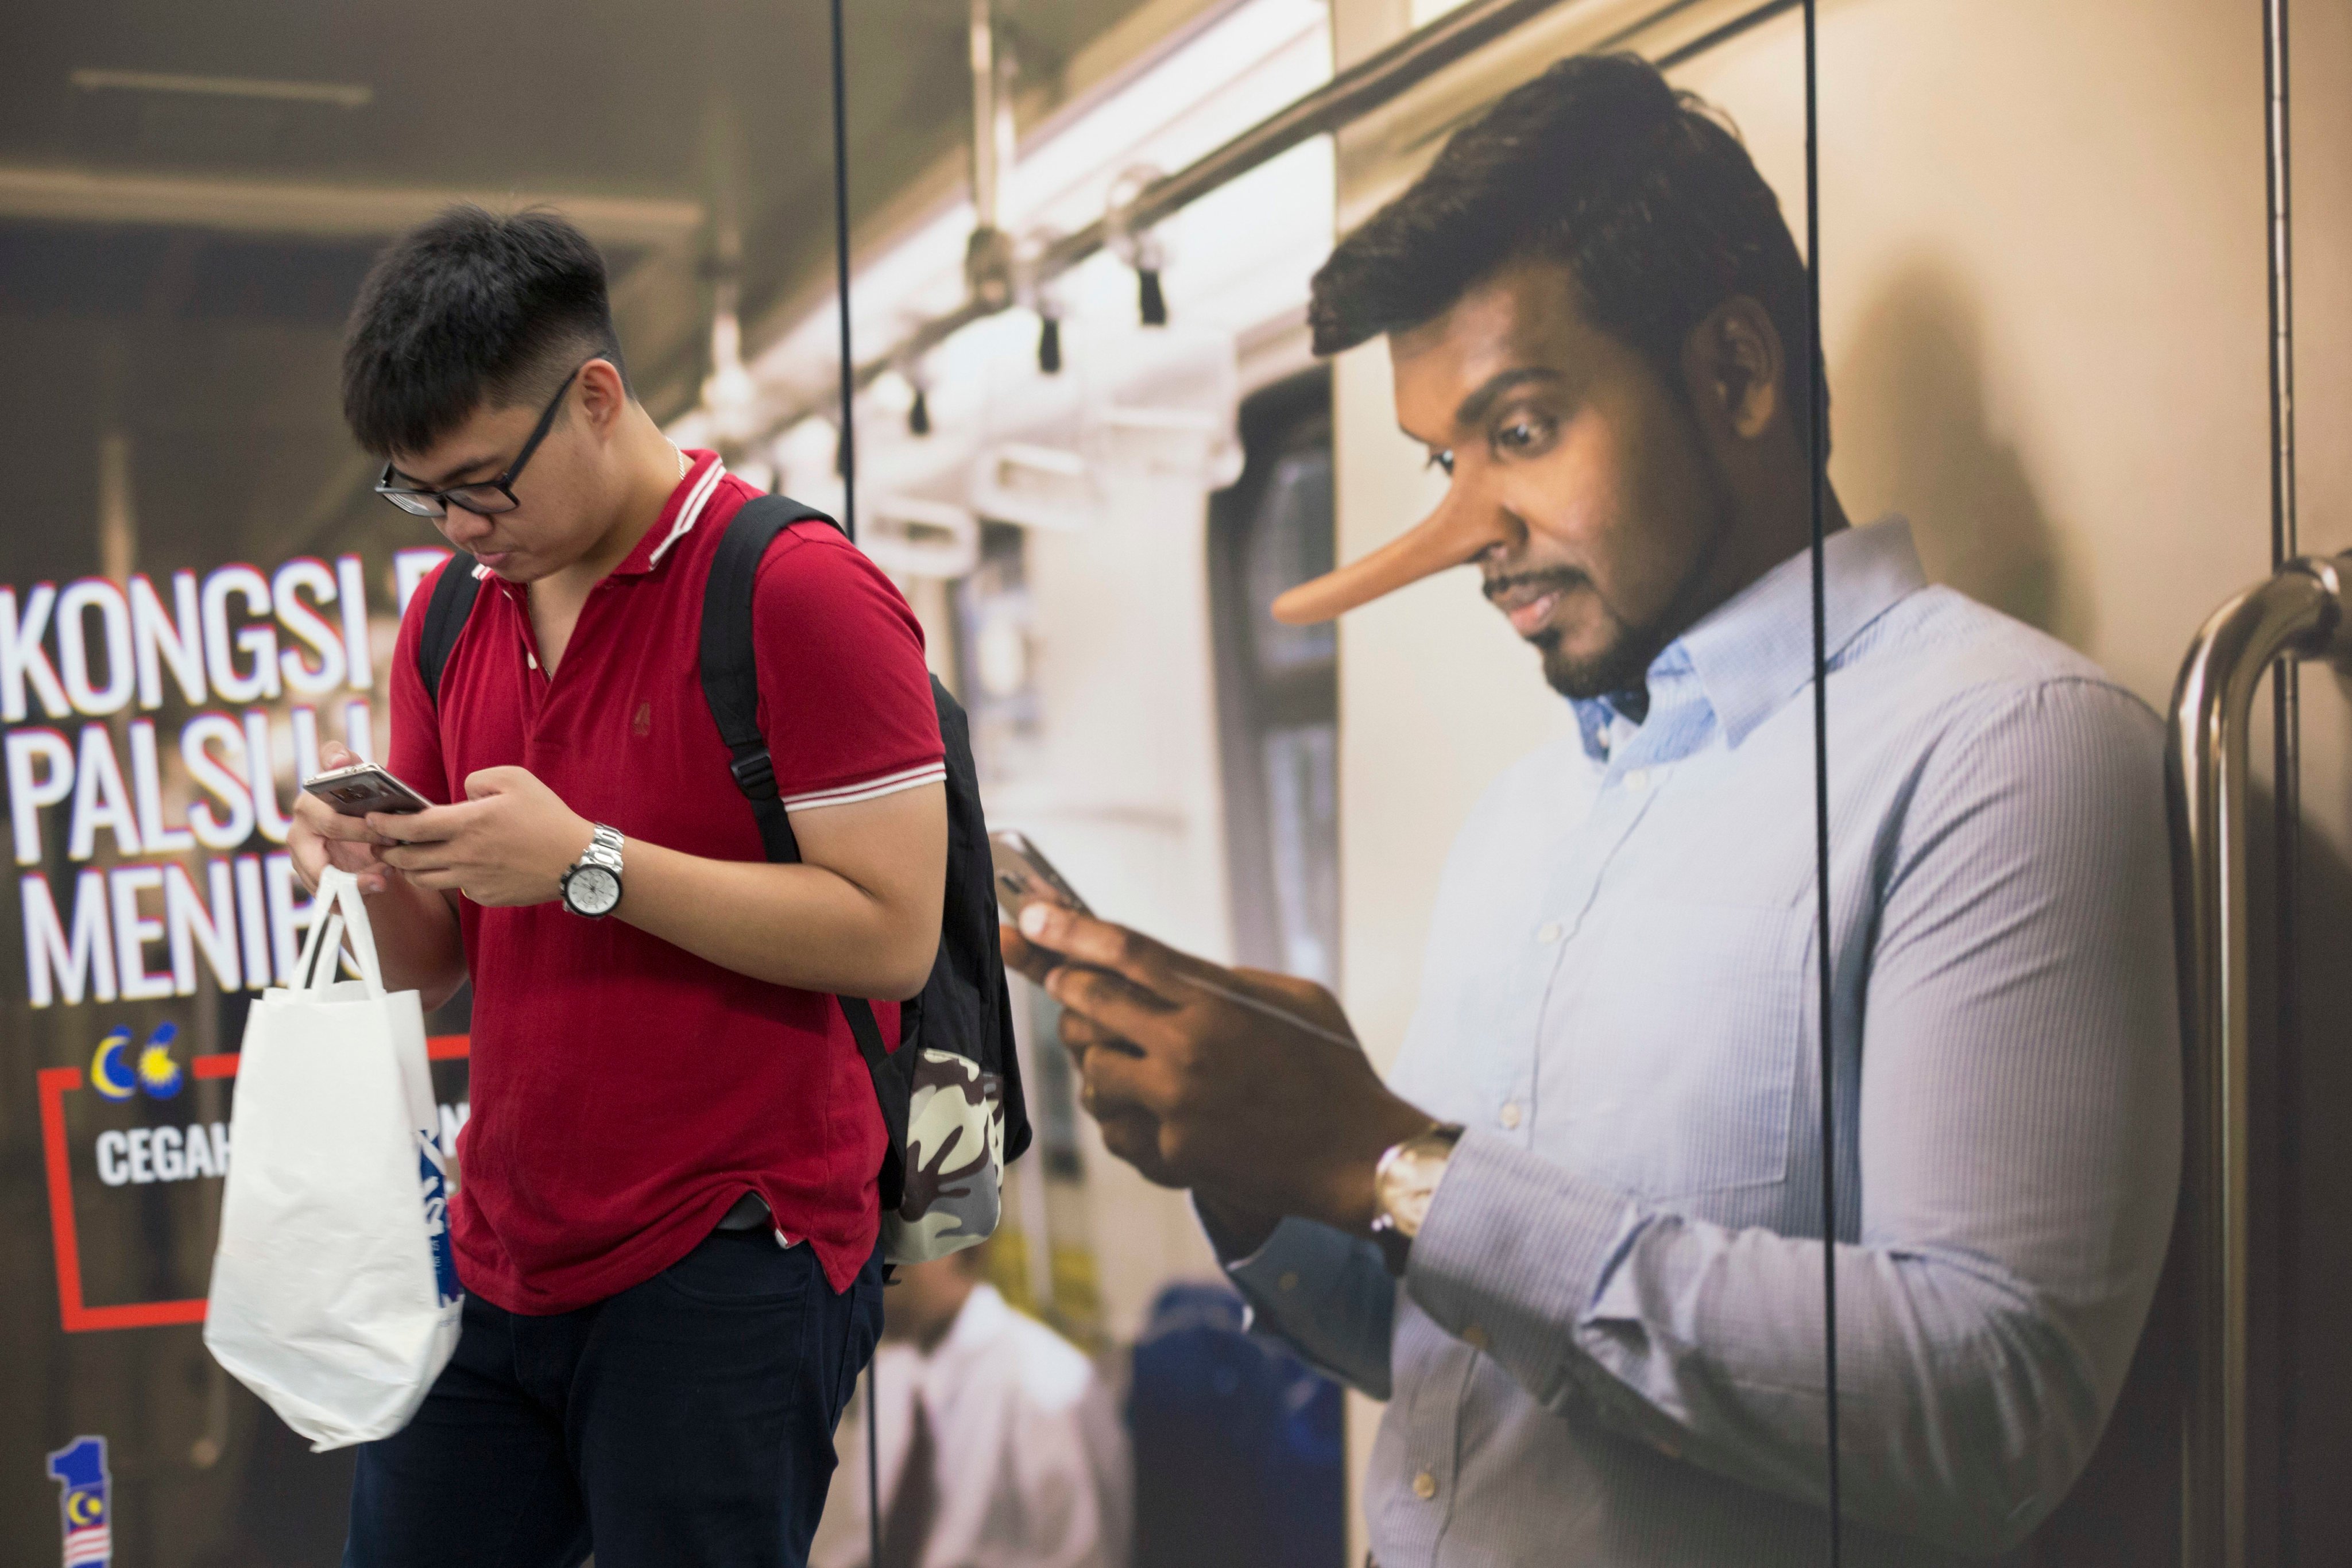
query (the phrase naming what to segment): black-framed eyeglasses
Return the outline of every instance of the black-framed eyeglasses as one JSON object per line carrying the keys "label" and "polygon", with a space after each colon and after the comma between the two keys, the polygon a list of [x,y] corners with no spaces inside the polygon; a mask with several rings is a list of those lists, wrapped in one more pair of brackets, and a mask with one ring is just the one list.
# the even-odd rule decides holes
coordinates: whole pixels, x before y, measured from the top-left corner
{"label": "black-framed eyeglasses", "polygon": [[444,517],[451,505],[478,515],[494,515],[511,511],[520,505],[511,486],[551,429],[571,385],[589,361],[585,361],[568,374],[545,409],[514,462],[495,479],[437,489],[394,484],[394,466],[388,462],[373,490],[406,513],[424,517]]}

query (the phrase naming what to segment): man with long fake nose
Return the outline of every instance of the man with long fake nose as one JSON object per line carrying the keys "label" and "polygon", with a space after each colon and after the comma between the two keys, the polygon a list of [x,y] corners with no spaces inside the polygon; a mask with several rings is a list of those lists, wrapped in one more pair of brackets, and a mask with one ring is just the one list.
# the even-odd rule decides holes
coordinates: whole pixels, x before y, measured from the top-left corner
{"label": "man with long fake nose", "polygon": [[1033,904],[1005,951],[1065,1006],[1061,1030],[1109,1147],[1157,1182],[1187,1187],[1259,1326],[1388,1405],[1363,1493],[1380,1568],[1507,1563],[1811,1568],[1824,1559],[1828,1463],[1822,1166],[1832,1159],[1844,1562],[1937,1565],[2011,1553],[2049,1521],[2102,1436],[2152,1300],[2174,1209],[2180,1107],[2158,725],[2144,706],[2069,648],[1925,579],[1901,518],[1853,528],[1827,494],[1822,564],[1831,768],[1831,1125],[1821,1116],[1807,278],[1777,204],[1732,131],[1633,57],[1560,62],[1455,134],[1424,178],[1341,244],[1316,278],[1311,311],[1319,352],[1388,336],[1400,423],[1452,477],[1439,510],[1394,543],[1276,601],[1284,620],[1325,619],[1444,569],[1471,563],[1580,723],[1497,779],[1459,834],[1433,910],[1418,1011],[1384,1082],[1328,991],[1282,976],[1217,968],[1121,927]]}

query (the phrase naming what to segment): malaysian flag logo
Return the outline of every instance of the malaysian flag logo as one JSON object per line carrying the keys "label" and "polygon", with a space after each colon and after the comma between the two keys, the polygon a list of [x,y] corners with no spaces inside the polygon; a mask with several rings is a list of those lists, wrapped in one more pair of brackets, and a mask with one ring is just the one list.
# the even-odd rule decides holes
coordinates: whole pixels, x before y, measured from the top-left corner
{"label": "malaysian flag logo", "polygon": [[107,1465],[106,1438],[84,1436],[66,1448],[47,1455],[47,1475],[65,1488],[60,1502],[64,1568],[104,1567],[110,1560],[110,1480]]}

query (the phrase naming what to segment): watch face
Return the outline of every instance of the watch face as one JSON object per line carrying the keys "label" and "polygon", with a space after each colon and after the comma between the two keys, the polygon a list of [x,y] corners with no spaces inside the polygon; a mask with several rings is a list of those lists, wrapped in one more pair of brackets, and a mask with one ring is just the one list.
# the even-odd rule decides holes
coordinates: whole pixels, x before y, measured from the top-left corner
{"label": "watch face", "polygon": [[1380,1207],[1398,1234],[1408,1239],[1418,1236],[1461,1131],[1457,1128],[1442,1127],[1401,1144],[1385,1157],[1376,1178],[1376,1197]]}
{"label": "watch face", "polygon": [[618,877],[602,865],[587,864],[573,867],[563,886],[564,902],[576,913],[592,916],[604,915],[616,906],[621,895],[621,886]]}

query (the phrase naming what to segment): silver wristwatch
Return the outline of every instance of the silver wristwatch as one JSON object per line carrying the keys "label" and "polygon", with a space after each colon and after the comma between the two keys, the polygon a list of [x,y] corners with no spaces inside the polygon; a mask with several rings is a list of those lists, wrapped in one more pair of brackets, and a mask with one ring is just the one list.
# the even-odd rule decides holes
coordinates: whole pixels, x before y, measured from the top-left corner
{"label": "silver wristwatch", "polygon": [[621,901],[624,839],[617,831],[602,824],[594,824],[592,841],[578,861],[564,873],[560,884],[563,907],[584,917],[600,918],[610,914]]}
{"label": "silver wristwatch", "polygon": [[1411,1244],[1422,1227],[1451,1155],[1465,1130],[1459,1124],[1440,1124],[1385,1150],[1375,1168],[1376,1215],[1370,1228],[1391,1272],[1402,1277]]}

